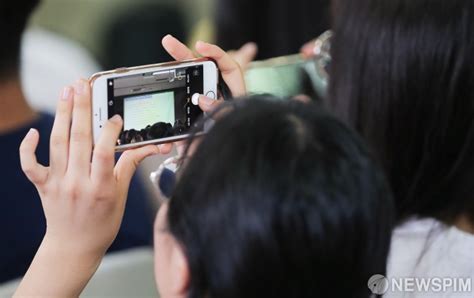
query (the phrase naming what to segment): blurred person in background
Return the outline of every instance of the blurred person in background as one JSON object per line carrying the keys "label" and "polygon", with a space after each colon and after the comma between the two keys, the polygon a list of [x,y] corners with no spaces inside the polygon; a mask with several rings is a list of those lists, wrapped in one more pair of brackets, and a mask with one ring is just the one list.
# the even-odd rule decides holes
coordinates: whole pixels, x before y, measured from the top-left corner
{"label": "blurred person in background", "polygon": [[161,1],[155,2],[145,2],[135,7],[131,7],[121,13],[119,17],[115,17],[108,27],[104,36],[104,50],[107,54],[103,60],[105,69],[113,69],[121,67],[152,64],[169,61],[171,59],[167,52],[162,47],[160,38],[167,34],[171,34],[181,40],[188,40],[188,31],[186,27],[185,17],[182,7],[175,4],[171,4]]}
{"label": "blurred person in background", "polygon": [[[371,150],[384,167],[394,193],[399,226],[394,232],[388,273],[395,277],[409,276],[418,277],[460,276],[474,278],[474,54],[474,2],[470,0],[357,0],[334,0],[334,32],[331,53],[329,104],[340,118],[358,130],[368,143]],[[432,297],[433,293],[427,293],[427,297]]]}
{"label": "blurred person in background", "polygon": [[330,0],[217,0],[215,17],[216,29],[216,43],[224,49],[229,50],[239,49],[249,42],[255,43],[248,45],[248,52],[258,47],[258,53],[255,58],[259,60],[298,53],[302,45],[330,28]]}
{"label": "blurred person in background", "polygon": [[[33,10],[38,4],[39,0],[24,0],[20,1],[0,1],[0,34],[2,38],[2,45],[0,51],[0,159],[1,166],[0,195],[0,221],[2,245],[0,247],[0,283],[22,276],[26,271],[34,256],[35,252],[38,248],[45,233],[45,219],[42,211],[42,205],[36,190],[29,182],[19,168],[18,147],[24,134],[33,126],[43,135],[38,145],[37,155],[38,159],[45,164],[49,163],[50,140],[49,135],[54,120],[53,116],[33,110],[27,102],[22,89],[19,72],[20,66],[21,38],[29,17]],[[122,226],[117,238],[109,250],[113,251],[151,244],[152,218],[141,184],[134,179],[131,185],[130,198],[128,202]],[[55,137],[51,138],[52,149],[58,146]],[[47,69],[43,69],[37,76],[47,75]]]}

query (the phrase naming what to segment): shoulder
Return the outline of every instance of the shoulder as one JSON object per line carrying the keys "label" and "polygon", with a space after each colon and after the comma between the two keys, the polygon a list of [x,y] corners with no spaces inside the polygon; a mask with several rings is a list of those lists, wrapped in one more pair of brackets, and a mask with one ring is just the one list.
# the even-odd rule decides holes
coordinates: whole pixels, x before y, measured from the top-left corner
{"label": "shoulder", "polygon": [[438,222],[432,219],[413,219],[405,222],[400,225],[393,231],[390,251],[388,263],[389,273],[399,272],[399,269],[406,270],[415,264],[418,257],[422,254],[423,248],[426,244],[430,230],[438,226]]}
{"label": "shoulder", "polygon": [[406,222],[397,227],[393,233],[388,265],[388,272],[390,276],[416,276],[420,275],[431,276],[447,274],[451,272],[465,273],[471,277],[474,273],[474,235],[468,234],[461,231],[455,227],[449,226],[434,219],[429,218],[425,219],[413,219]]}

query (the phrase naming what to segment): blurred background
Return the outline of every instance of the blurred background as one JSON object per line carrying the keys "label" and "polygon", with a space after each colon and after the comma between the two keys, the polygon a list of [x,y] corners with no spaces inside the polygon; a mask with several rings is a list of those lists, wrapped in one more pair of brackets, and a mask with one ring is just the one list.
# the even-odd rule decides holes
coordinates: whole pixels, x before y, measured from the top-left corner
{"label": "blurred background", "polygon": [[[213,0],[93,0],[44,0],[33,17],[32,24],[62,35],[68,37],[84,46],[102,65],[109,66],[113,57],[119,57],[118,53],[111,56],[108,52],[113,43],[118,44],[129,41],[134,37],[139,43],[134,46],[138,48],[142,45],[150,45],[159,44],[161,38],[158,34],[174,33],[178,37],[186,39],[195,34],[203,38],[210,38],[214,35],[211,24]],[[161,47],[157,47],[158,54],[163,53]]]}
{"label": "blurred background", "polygon": [[[64,86],[70,85],[79,78],[88,78],[96,72],[122,67],[172,61],[171,57],[162,49],[161,39],[169,33],[191,46],[198,40],[215,43],[227,51],[237,50],[249,41],[255,43],[259,49],[246,60],[265,60],[253,64],[241,63],[242,69],[247,70],[248,90],[255,93],[275,93],[279,95],[297,95],[303,93],[314,98],[312,93],[301,92],[302,79],[298,75],[303,67],[310,66],[298,54],[304,45],[329,29],[329,0],[42,0],[30,20],[28,28],[23,35],[21,59],[21,79],[24,92],[29,103],[35,110],[53,115],[60,92]],[[113,253],[107,256],[83,295],[97,297],[148,297],[157,296],[153,277],[153,259],[151,247],[138,248],[129,251]],[[150,181],[149,176],[163,161],[177,153],[173,152],[167,156],[152,157],[143,162],[138,173],[140,179],[146,187],[147,197],[152,213],[158,208],[158,192]],[[19,283],[19,279],[0,285],[0,297],[10,297]],[[286,55],[292,55],[287,58],[267,59]],[[23,5],[21,1],[14,5]]]}

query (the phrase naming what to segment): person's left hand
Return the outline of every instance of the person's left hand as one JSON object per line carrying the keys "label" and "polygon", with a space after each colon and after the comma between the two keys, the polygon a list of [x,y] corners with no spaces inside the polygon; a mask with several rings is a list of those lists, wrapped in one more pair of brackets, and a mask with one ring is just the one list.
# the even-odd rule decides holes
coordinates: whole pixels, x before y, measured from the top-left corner
{"label": "person's left hand", "polygon": [[[87,80],[79,80],[74,87],[65,88],[58,106],[50,140],[50,166],[46,167],[38,163],[35,156],[35,151],[39,141],[39,132],[33,129],[26,135],[20,147],[20,156],[22,169],[28,178],[36,187],[40,196],[47,224],[46,234],[35,258],[19,289],[19,293],[42,295],[61,296],[72,293],[77,294],[82,288],[93,273],[101,258],[117,235],[123,217],[130,181],[139,163],[147,156],[160,153],[157,146],[149,146],[124,152],[115,165],[115,146],[123,124],[122,119],[117,114],[105,124],[98,141],[93,148],[92,127],[91,89]],[[76,267],[64,270],[67,266]],[[54,277],[56,282],[50,282]]]}
{"label": "person's left hand", "polygon": [[78,250],[91,250],[104,252],[114,239],[118,231],[125,207],[129,184],[139,162],[147,156],[159,153],[157,146],[149,146],[124,152],[115,166],[115,146],[123,124],[122,119],[117,114],[105,124],[98,141],[93,149],[92,130],[91,91],[88,81],[81,80],[72,88],[67,89],[58,105],[56,116],[50,139],[50,167],[45,167],[37,163],[34,153],[40,136],[36,130],[30,130],[20,147],[20,154],[22,169],[32,183],[36,186],[41,198],[47,222],[47,230],[45,238],[74,247]]}

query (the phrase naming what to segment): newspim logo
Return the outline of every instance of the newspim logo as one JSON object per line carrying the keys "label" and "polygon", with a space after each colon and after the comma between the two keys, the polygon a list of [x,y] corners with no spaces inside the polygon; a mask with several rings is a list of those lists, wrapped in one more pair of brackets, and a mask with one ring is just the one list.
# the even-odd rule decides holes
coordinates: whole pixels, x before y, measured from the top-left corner
{"label": "newspim logo", "polygon": [[382,295],[386,293],[389,288],[389,283],[388,279],[384,276],[379,274],[376,274],[371,277],[368,282],[368,286],[372,293],[378,295]]}
{"label": "newspim logo", "polygon": [[376,274],[369,278],[368,287],[374,295],[382,295],[388,292],[399,293],[472,293],[472,278],[454,277],[394,277],[388,278],[380,274]]}

